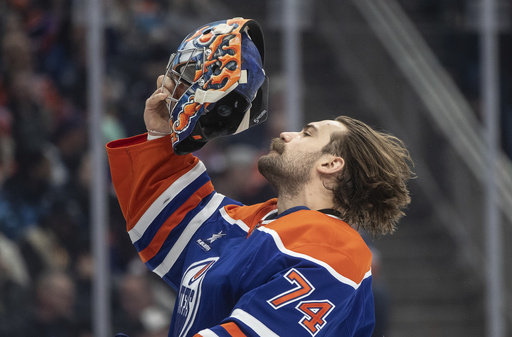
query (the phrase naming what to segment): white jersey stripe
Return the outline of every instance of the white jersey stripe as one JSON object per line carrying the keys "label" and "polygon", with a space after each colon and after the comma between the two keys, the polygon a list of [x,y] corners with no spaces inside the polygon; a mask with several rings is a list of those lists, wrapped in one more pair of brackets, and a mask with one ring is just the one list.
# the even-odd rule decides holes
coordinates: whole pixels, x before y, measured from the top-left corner
{"label": "white jersey stripe", "polygon": [[264,324],[255,317],[251,315],[245,311],[241,309],[235,309],[230,317],[236,318],[237,319],[246,325],[258,334],[258,336],[269,337],[279,337],[279,335],[275,333]]}
{"label": "white jersey stripe", "polygon": [[219,337],[218,335],[209,329],[205,329],[197,333],[199,335],[203,337]]}
{"label": "white jersey stripe", "polygon": [[195,233],[206,220],[216,211],[217,211],[224,198],[223,194],[215,193],[211,200],[208,203],[189,223],[174,245],[160,265],[155,268],[154,272],[162,278],[172,267]]}
{"label": "white jersey stripe", "polygon": [[222,216],[229,224],[234,225],[236,224],[237,225],[243,230],[246,232],[247,232],[251,229],[241,220],[235,220],[227,214],[227,213],[223,207],[220,211]]}
{"label": "white jersey stripe", "polygon": [[[272,236],[279,250],[285,254],[297,257],[311,261],[322,266],[328,270],[337,280],[354,288],[354,289],[358,289],[358,288],[362,282],[358,284],[352,280],[340,274],[333,268],[328,264],[322,261],[305,254],[295,252],[286,248],[282,242],[279,236],[275,231],[265,227],[261,227],[257,229],[263,231]],[[371,276],[371,268],[364,276],[363,280]]]}
{"label": "white jersey stripe", "polygon": [[206,168],[202,162],[198,162],[198,164],[185,174],[178,179],[157,198],[141,217],[133,228],[128,233],[133,244],[142,237],[149,226],[158,215],[174,198],[178,194],[192,182],[205,172]]}

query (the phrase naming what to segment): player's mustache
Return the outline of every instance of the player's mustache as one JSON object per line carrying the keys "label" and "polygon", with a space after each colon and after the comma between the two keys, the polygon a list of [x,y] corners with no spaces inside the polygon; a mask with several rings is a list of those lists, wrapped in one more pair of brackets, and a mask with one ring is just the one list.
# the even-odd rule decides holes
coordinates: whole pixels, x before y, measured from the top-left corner
{"label": "player's mustache", "polygon": [[284,152],[285,148],[285,142],[280,138],[274,138],[271,140],[270,149],[273,150],[274,150],[280,154],[281,154]]}

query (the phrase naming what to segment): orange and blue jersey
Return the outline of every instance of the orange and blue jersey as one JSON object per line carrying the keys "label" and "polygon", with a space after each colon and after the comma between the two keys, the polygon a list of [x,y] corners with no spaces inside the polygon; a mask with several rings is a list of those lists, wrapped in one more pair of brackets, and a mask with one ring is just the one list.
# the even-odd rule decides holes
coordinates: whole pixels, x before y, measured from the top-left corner
{"label": "orange and blue jersey", "polygon": [[371,335],[374,324],[374,306],[371,285],[371,253],[359,233],[336,216],[298,206],[277,215],[277,200],[273,199],[261,204],[245,206],[215,191],[202,162],[191,154],[180,156],[173,153],[170,136],[148,141],[145,134],[108,143],[107,148],[113,181],[121,208],[127,222],[127,231],[143,262],[178,292],[168,336],[222,337],[247,336],[292,336],[296,337],[347,336],[363,337]]}

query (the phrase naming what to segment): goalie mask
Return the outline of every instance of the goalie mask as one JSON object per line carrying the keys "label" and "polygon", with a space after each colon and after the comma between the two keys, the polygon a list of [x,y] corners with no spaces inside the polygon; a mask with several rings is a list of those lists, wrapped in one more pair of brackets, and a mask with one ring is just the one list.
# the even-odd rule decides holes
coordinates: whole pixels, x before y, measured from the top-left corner
{"label": "goalie mask", "polygon": [[[268,80],[263,69],[264,53],[264,43],[262,30],[256,21],[239,18],[214,22],[202,27],[185,38],[176,53],[171,55],[165,74],[174,80],[176,87],[168,104],[172,134],[172,144],[174,152],[178,154],[186,154],[202,148],[208,140],[241,132],[266,120],[267,116]],[[182,85],[189,86],[181,97],[174,98],[175,90]]]}

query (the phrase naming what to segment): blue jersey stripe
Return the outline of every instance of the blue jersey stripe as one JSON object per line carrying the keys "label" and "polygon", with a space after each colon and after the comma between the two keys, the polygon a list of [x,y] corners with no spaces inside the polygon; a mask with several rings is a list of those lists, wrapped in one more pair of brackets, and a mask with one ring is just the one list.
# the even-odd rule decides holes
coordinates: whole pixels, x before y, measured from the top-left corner
{"label": "blue jersey stripe", "polygon": [[147,248],[160,228],[161,228],[164,222],[180,207],[187,202],[190,197],[205,184],[209,182],[210,179],[206,172],[205,172],[192,182],[175,197],[173,199],[155,218],[138,241],[133,244],[139,252]]}
{"label": "blue jersey stripe", "polygon": [[[153,258],[146,262],[146,265],[152,270],[162,263],[165,258],[180,236],[184,229],[195,216],[203,210],[206,205],[210,202],[215,192],[212,192],[208,197],[204,198],[198,206],[187,214],[181,223],[172,232],[172,237],[171,235],[167,238],[165,242],[157,254]],[[236,204],[240,204],[230,199],[225,196],[223,200],[217,209],[220,209],[227,205]]]}
{"label": "blue jersey stripe", "polygon": [[187,214],[179,225],[174,229],[172,231],[157,254],[151,259],[145,264],[152,270],[162,263],[165,258],[180,236],[184,229],[189,223],[198,213],[202,211],[205,206],[209,203],[215,193],[213,192],[201,201],[198,206],[191,211],[187,213]]}

